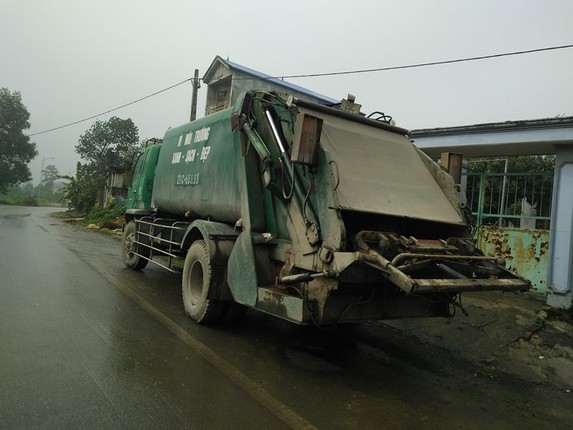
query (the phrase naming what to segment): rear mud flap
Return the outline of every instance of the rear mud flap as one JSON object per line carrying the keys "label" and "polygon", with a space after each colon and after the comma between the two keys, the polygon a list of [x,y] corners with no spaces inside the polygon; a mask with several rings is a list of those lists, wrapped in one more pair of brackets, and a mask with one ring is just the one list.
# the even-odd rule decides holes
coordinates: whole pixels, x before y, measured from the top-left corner
{"label": "rear mud flap", "polygon": [[255,306],[257,299],[257,275],[255,265],[255,252],[252,238],[249,231],[243,231],[238,237],[231,253],[228,263],[228,282],[230,289],[235,301],[242,304],[250,306]]}
{"label": "rear mud flap", "polygon": [[241,304],[253,307],[256,305],[258,296],[258,286],[263,285],[272,285],[274,282],[274,278],[271,268],[272,267],[267,246],[254,239],[257,234],[245,230],[238,236],[228,261],[228,284],[235,301]]}

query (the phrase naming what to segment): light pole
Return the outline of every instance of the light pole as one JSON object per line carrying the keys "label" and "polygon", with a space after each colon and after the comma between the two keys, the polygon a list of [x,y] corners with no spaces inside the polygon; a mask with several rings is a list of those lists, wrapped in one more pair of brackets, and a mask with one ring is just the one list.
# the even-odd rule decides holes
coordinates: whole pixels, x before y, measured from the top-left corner
{"label": "light pole", "polygon": [[42,179],[43,175],[44,165],[45,161],[48,160],[55,159],[55,157],[43,157],[42,160],[41,165],[41,169],[39,182],[38,189],[38,198],[37,196],[38,202],[40,201],[41,191]]}

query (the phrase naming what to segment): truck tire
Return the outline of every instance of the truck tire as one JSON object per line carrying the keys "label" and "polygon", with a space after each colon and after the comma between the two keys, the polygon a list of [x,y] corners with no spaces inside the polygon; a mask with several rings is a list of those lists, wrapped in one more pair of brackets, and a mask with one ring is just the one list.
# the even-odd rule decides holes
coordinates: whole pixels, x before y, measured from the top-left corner
{"label": "truck tire", "polygon": [[205,243],[202,239],[194,242],[188,250],[183,269],[182,284],[182,292],[185,311],[190,317],[198,323],[205,324],[214,323],[219,321],[225,308],[225,302],[214,300],[208,298],[210,289],[215,287],[212,281],[212,271],[210,257]]}
{"label": "truck tire", "polygon": [[[149,258],[149,248],[139,246],[135,243],[137,226],[134,221],[129,221],[124,230],[122,240],[122,256],[124,264],[129,268],[133,270],[142,270],[147,265],[148,261],[147,259],[140,256],[141,254],[145,257]],[[139,255],[137,255],[133,252],[137,252]]]}

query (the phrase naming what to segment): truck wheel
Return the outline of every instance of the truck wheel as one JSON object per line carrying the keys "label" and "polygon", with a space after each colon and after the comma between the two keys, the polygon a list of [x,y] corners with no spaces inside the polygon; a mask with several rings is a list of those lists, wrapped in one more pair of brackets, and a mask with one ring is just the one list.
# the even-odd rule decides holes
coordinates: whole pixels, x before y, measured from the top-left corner
{"label": "truck wheel", "polygon": [[133,270],[141,270],[148,264],[148,260],[137,255],[133,252],[138,252],[138,254],[143,255],[148,258],[149,256],[149,248],[145,247],[138,247],[135,242],[136,238],[136,225],[134,221],[129,221],[124,230],[122,241],[122,256],[124,264],[129,268]]}
{"label": "truck wheel", "polygon": [[225,302],[208,299],[209,290],[214,287],[212,281],[212,274],[210,258],[205,242],[200,240],[193,243],[189,249],[184,264],[182,282],[182,292],[185,311],[189,316],[197,322],[203,324],[218,322],[224,309]]}

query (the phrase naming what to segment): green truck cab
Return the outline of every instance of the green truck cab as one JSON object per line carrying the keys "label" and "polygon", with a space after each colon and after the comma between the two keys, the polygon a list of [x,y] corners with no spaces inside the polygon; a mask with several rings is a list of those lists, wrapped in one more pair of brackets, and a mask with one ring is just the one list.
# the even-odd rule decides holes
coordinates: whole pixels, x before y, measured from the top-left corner
{"label": "green truck cab", "polygon": [[153,187],[153,183],[155,175],[155,169],[161,147],[160,143],[155,143],[146,146],[137,158],[133,169],[131,186],[129,187],[126,205],[126,210],[131,211],[140,210],[147,211],[151,211],[151,202]]}

